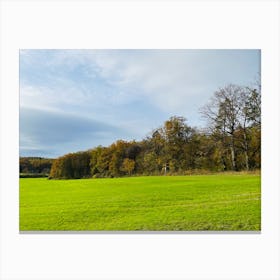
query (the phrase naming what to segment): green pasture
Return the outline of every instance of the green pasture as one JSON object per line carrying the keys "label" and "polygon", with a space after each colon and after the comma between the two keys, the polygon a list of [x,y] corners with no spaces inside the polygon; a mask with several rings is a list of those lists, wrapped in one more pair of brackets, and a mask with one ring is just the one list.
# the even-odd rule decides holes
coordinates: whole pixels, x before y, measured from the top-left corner
{"label": "green pasture", "polygon": [[220,175],[172,176],[158,176],[99,179],[63,180],[49,180],[45,178],[20,178],[20,231],[38,231],[43,230],[47,231],[62,230],[112,231],[116,230],[151,231],[200,231],[205,230],[218,231],[222,230],[227,231],[238,230],[255,231],[261,229],[261,196],[260,175],[241,174]]}

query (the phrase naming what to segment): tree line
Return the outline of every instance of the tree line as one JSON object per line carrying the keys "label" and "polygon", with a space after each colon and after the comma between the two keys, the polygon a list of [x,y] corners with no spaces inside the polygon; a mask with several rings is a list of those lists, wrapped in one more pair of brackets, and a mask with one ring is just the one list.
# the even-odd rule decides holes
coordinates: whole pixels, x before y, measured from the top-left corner
{"label": "tree line", "polygon": [[203,129],[198,129],[189,125],[183,116],[173,116],[160,127],[152,131],[147,137],[140,141],[127,141],[119,140],[107,147],[99,146],[87,151],[67,154],[58,158],[53,162],[49,178],[70,178],[115,177],[137,175],[185,174],[195,171],[209,171],[213,172],[226,171],[254,170],[261,168],[261,89],[259,85],[255,88],[238,86],[230,84],[223,88],[218,89],[206,105],[200,109],[201,115],[207,120],[208,126]]}
{"label": "tree line", "polygon": [[51,168],[53,160],[53,159],[38,157],[20,157],[19,161],[19,165],[20,177],[47,177],[50,173]]}

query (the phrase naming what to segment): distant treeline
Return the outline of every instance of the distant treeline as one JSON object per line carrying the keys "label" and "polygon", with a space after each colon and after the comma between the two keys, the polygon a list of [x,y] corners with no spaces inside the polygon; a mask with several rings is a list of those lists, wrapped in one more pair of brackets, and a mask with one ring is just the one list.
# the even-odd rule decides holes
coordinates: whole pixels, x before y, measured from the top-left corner
{"label": "distant treeline", "polygon": [[53,160],[54,159],[50,159],[39,157],[20,157],[19,167],[20,169],[20,177],[24,178],[31,177],[47,177],[50,173],[51,168]]}
{"label": "distant treeline", "polygon": [[91,150],[75,153],[71,153],[58,158],[53,163],[50,173],[50,178],[79,178],[102,177],[114,177],[138,175],[181,174],[187,174],[193,171],[208,171],[212,172],[250,170],[260,169],[261,165],[261,92],[260,85],[256,88],[242,87],[235,85],[229,85],[216,91],[210,101],[200,110],[201,114],[208,122],[208,127],[202,130],[197,129],[188,125],[185,118],[180,116],[173,116],[160,127],[151,132],[149,136],[141,141],[128,141],[119,140],[107,147],[99,146]]}

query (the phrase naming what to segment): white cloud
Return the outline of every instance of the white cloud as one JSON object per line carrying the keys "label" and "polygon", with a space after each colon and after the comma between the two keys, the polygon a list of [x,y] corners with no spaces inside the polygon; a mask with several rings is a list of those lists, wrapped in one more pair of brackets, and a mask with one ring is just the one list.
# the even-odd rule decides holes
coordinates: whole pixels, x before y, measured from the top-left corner
{"label": "white cloud", "polygon": [[[189,98],[201,98],[201,95],[205,94],[203,87],[198,83],[200,79],[196,77],[198,70],[194,71],[195,67],[195,59],[194,55],[188,55],[185,51],[175,50],[149,50],[145,51],[133,50],[62,50],[53,52],[46,61],[42,59],[41,63],[46,63],[49,68],[54,68],[61,66],[71,69],[79,65],[86,65],[88,77],[95,79],[97,75],[103,79],[111,86],[117,88],[106,101],[122,104],[138,98],[146,98],[156,106],[166,112],[173,112],[177,111],[181,113],[185,112],[185,104]],[[71,95],[72,102],[88,102],[85,98],[88,89],[76,84],[71,85],[71,80],[63,80],[58,77],[54,77],[56,84],[56,93],[59,89],[60,98],[67,102],[67,94]],[[97,98],[102,102],[102,94],[96,93],[100,95]],[[89,93],[94,96],[94,91]],[[52,95],[49,92],[50,100]],[[29,55],[28,57],[35,58]]]}
{"label": "white cloud", "polygon": [[135,94],[141,94],[152,101],[155,105],[160,107],[163,111],[176,110],[182,111],[186,98],[191,98],[203,94],[202,87],[198,83],[198,79],[193,77],[193,73],[194,65],[191,57],[182,52],[170,51],[149,51],[146,53],[137,55],[132,54],[114,52],[106,54],[106,53],[97,54],[95,61],[102,70],[101,72],[104,77],[123,90]]}
{"label": "white cloud", "polygon": [[56,86],[49,85],[51,87],[43,86],[36,86],[25,84],[21,85],[20,90],[20,107],[26,107],[46,110],[55,111],[67,111],[72,106],[78,107],[80,106],[84,106],[84,104],[90,104],[94,98],[94,93],[89,91],[87,88],[82,85],[72,85],[71,81],[60,79],[56,79]]}

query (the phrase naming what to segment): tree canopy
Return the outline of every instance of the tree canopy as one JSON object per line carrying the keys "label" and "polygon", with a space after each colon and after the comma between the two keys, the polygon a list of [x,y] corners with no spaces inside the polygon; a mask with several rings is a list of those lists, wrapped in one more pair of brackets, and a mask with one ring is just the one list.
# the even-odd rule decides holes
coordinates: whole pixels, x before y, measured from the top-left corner
{"label": "tree canopy", "polygon": [[53,159],[44,158],[40,157],[21,157],[19,162],[19,166],[20,174],[22,174],[22,176],[27,176],[27,175],[31,177],[33,176],[37,176],[39,174],[46,176],[50,174],[51,167],[52,165]]}

